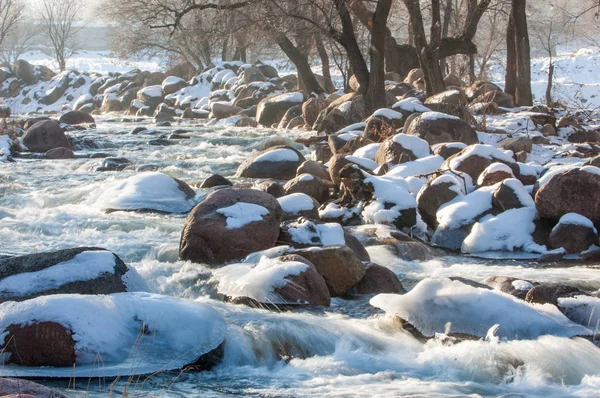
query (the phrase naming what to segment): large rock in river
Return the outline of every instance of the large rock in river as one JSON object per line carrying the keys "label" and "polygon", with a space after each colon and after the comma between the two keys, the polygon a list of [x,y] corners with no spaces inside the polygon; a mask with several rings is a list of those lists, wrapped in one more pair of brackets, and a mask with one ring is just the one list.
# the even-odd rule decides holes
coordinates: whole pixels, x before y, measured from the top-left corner
{"label": "large rock in river", "polygon": [[69,140],[64,133],[64,130],[57,121],[49,120],[43,120],[34,124],[26,130],[23,139],[23,144],[32,152],[44,153],[54,148],[64,147],[72,150],[72,146]]}
{"label": "large rock in river", "polygon": [[71,111],[62,115],[59,120],[59,123],[72,125],[85,124],[90,124],[95,123],[95,119],[89,114],[81,111]]}
{"label": "large rock in river", "polygon": [[[6,363],[11,366],[11,374],[19,375],[19,368],[11,365],[36,367],[55,367],[39,369],[39,375],[49,373],[56,377],[107,377],[128,374],[149,374],[153,372],[180,369],[188,365],[195,365],[204,370],[215,364],[222,355],[221,345],[226,337],[227,325],[222,316],[208,304],[148,293],[117,293],[108,295],[89,295],[63,294],[40,297],[20,302],[7,302],[0,304],[0,333],[6,337],[3,349]],[[136,352],[152,353],[151,357],[136,355]],[[28,369],[28,376],[36,375],[35,369]],[[98,358],[102,358],[103,366],[97,367]]]}
{"label": "large rock in river", "polygon": [[592,166],[584,166],[586,167],[572,169],[556,175],[538,189],[535,195],[535,204],[541,218],[558,219],[568,213],[576,213],[586,217],[596,224],[600,224],[600,197],[598,194],[600,191],[600,168]]}
{"label": "large rock in river", "polygon": [[289,146],[277,146],[266,149],[246,161],[239,166],[237,173],[239,177],[256,178],[290,179],[295,177],[297,168],[305,161],[304,156],[297,150]]}
{"label": "large rock in river", "polygon": [[181,259],[215,266],[230,261],[243,258],[251,253],[273,247],[277,241],[283,212],[280,205],[272,195],[256,190],[227,188],[214,192],[192,210],[185,223],[181,238],[179,252]]}
{"label": "large rock in river", "polygon": [[293,106],[300,105],[304,102],[304,94],[301,92],[292,92],[268,97],[260,101],[258,105],[256,118],[257,122],[264,126],[270,127],[272,125],[280,122],[287,110]]}
{"label": "large rock in river", "polygon": [[137,290],[144,287],[140,277],[135,270],[131,269],[116,255],[104,249],[91,247],[83,247],[0,259],[0,302],[9,300],[16,301],[21,301],[44,295],[59,294],[107,294]]}

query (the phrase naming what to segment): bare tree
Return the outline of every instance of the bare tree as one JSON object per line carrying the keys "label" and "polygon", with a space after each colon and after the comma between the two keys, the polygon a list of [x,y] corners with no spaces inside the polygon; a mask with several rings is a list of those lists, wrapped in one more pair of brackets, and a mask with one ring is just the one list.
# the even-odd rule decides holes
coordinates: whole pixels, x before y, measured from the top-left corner
{"label": "bare tree", "polygon": [[5,39],[12,33],[13,33],[23,16],[25,8],[24,2],[20,0],[0,0],[0,48],[3,44]]}
{"label": "bare tree", "polygon": [[556,54],[556,47],[564,42],[567,38],[566,32],[569,28],[571,20],[569,16],[562,7],[555,7],[551,5],[550,7],[545,7],[535,11],[534,15],[529,19],[532,21],[531,26],[532,35],[536,38],[538,43],[548,58],[548,76],[545,97],[547,105],[551,106],[552,102],[551,92],[553,84],[554,68],[553,56]]}
{"label": "bare tree", "polygon": [[79,0],[43,0],[40,6],[41,29],[50,42],[52,46],[55,58],[61,71],[66,70],[66,61],[75,53],[76,43],[75,38],[82,26],[77,19],[80,15],[83,8],[83,3]]}
{"label": "bare tree", "polygon": [[527,25],[526,4],[526,0],[512,0],[511,11],[507,32],[507,56],[505,86],[505,91],[513,96],[517,105],[522,106],[532,105],[533,101],[531,86],[531,74],[530,67],[531,61],[529,35]]}
{"label": "bare tree", "polygon": [[24,54],[31,49],[35,41],[36,36],[39,34],[39,25],[20,22],[11,33],[7,35],[0,48],[0,61],[12,65]]}

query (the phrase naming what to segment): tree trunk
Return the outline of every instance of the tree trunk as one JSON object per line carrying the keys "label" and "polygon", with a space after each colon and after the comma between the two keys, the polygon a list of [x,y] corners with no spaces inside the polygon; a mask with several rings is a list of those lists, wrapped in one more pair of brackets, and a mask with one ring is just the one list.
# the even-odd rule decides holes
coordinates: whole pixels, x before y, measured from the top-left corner
{"label": "tree trunk", "polygon": [[229,36],[227,34],[224,39],[222,44],[221,59],[223,62],[227,61],[228,45],[229,40]]}
{"label": "tree trunk", "polygon": [[336,8],[337,12],[340,17],[342,25],[342,34],[336,37],[336,38],[340,44],[344,47],[348,56],[348,59],[360,86],[360,90],[362,94],[367,93],[370,78],[368,68],[357,41],[354,31],[354,25],[345,0],[334,0],[334,4]]}
{"label": "tree trunk", "polygon": [[533,99],[531,90],[530,53],[529,37],[528,33],[526,15],[526,0],[512,0],[512,15],[514,23],[516,58],[516,74],[517,78],[515,102],[520,106],[529,106],[533,104]]}
{"label": "tree trunk", "polygon": [[551,57],[550,60],[548,71],[548,78],[546,91],[545,95],[546,99],[546,104],[550,107],[552,104],[552,99],[551,92],[553,84],[554,65]]}
{"label": "tree trunk", "polygon": [[424,74],[425,83],[427,95],[430,96],[445,90],[445,86],[442,73],[440,68],[438,48],[441,34],[439,20],[439,1],[432,0],[432,5],[438,7],[432,7],[432,12],[433,16],[431,32],[432,43],[431,47],[427,42],[420,6],[419,0],[403,0],[409,13],[412,29],[414,36],[414,41],[420,64]]}
{"label": "tree trunk", "polygon": [[308,57],[301,52],[285,35],[279,35],[277,39],[277,44],[297,68],[299,81],[301,80],[306,90],[309,94],[312,93],[320,94],[324,92],[323,88],[319,84],[312,70],[308,61]]}
{"label": "tree trunk", "polygon": [[507,28],[506,41],[507,50],[506,61],[505,90],[506,93],[511,94],[514,98],[516,95],[517,75],[516,58],[517,58],[515,44],[515,37],[514,24],[512,16],[509,19]]}
{"label": "tree trunk", "polygon": [[324,81],[325,86],[324,88],[327,93],[331,93],[336,90],[331,78],[329,56],[323,43],[323,37],[319,35],[315,35],[315,42],[318,54],[321,60],[322,68],[322,73]]}
{"label": "tree trunk", "polygon": [[[442,31],[442,38],[448,37],[450,22],[453,10],[453,4],[452,0],[446,0],[444,12]],[[446,57],[440,59],[440,67],[444,76],[446,73]]]}
{"label": "tree trunk", "polygon": [[371,32],[371,40],[369,52],[370,56],[370,68],[369,85],[365,97],[365,102],[368,112],[374,111],[380,108],[386,108],[385,77],[385,40],[387,24],[387,20],[391,9],[392,0],[379,0],[373,17],[373,26]]}
{"label": "tree trunk", "polygon": [[469,57],[469,80],[470,84],[471,84],[475,83],[476,79],[475,68],[475,56],[472,54],[470,54]]}

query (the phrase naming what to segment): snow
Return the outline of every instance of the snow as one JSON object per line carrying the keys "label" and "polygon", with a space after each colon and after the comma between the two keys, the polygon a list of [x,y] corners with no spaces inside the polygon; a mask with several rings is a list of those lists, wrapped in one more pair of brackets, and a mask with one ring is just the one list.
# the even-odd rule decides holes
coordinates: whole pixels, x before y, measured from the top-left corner
{"label": "snow", "polygon": [[484,144],[475,144],[468,147],[458,156],[451,159],[449,163],[450,169],[454,170],[458,168],[463,161],[472,156],[477,156],[493,161],[499,161],[511,164],[515,162],[513,158],[509,155],[493,146]]}
{"label": "snow", "polygon": [[[67,69],[72,69],[84,72],[95,72],[104,74],[113,73],[124,73],[134,69],[138,69],[153,72],[161,70],[165,60],[155,57],[148,60],[138,60],[122,59],[112,52],[108,51],[87,51],[81,50],[67,60]],[[19,57],[29,62],[34,65],[44,65],[56,71],[58,66],[54,57],[50,56],[39,50],[36,50],[27,52]]]}
{"label": "snow", "polygon": [[586,217],[576,213],[568,213],[562,216],[552,231],[556,230],[559,226],[564,225],[577,225],[585,227],[593,230],[596,234],[598,233],[592,221]]}
{"label": "snow", "polygon": [[[214,349],[223,342],[227,332],[227,326],[223,317],[208,304],[148,293],[118,293],[109,295],[56,295],[44,296],[22,302],[7,302],[0,304],[0,332],[12,324],[28,325],[39,322],[54,322],[64,325],[73,331],[73,338],[76,342],[77,367],[59,368],[26,368],[13,365],[3,365],[3,374],[34,376],[113,376],[125,374],[149,374],[158,370],[177,369],[196,360],[199,356]],[[104,366],[98,367],[95,363],[101,357]],[[145,325],[149,334],[139,333]],[[5,332],[1,338],[7,338]]]}
{"label": "snow", "polygon": [[382,117],[391,120],[401,120],[405,117],[402,113],[386,108],[382,108],[375,111],[372,116],[375,117]]}
{"label": "snow", "polygon": [[233,297],[238,297],[243,296],[252,298],[262,303],[281,304],[290,304],[274,293],[274,289],[283,287],[289,282],[286,277],[300,274],[308,269],[309,265],[302,262],[294,261],[282,261],[278,259],[271,259],[264,257],[256,264],[242,263],[236,264],[232,264],[214,271],[213,278],[219,281],[218,286],[219,293]]}
{"label": "snow", "polygon": [[423,158],[428,156],[431,154],[430,147],[428,142],[418,137],[413,135],[401,134],[397,134],[392,137],[393,141],[397,143],[405,149],[410,151],[418,158]]}
{"label": "snow", "polygon": [[226,217],[227,229],[237,229],[256,221],[262,221],[264,216],[269,214],[269,210],[262,206],[250,203],[243,202],[239,202],[234,205],[216,210],[217,213]]}
{"label": "snow", "polygon": [[363,131],[366,126],[366,123],[364,122],[358,122],[360,123],[355,123],[348,126],[338,131],[338,133],[341,133],[355,131]]}
{"label": "snow", "polygon": [[106,184],[92,193],[90,199],[95,206],[103,210],[126,210],[130,211],[141,210],[153,210],[174,213],[184,213],[190,210],[195,204],[194,198],[188,198],[174,179],[167,175],[159,172],[144,172],[120,181]]}
{"label": "snow", "polygon": [[528,291],[534,287],[534,285],[530,282],[522,280],[514,280],[511,284],[516,290],[523,291]]}
{"label": "snow", "polygon": [[310,196],[303,193],[295,193],[288,195],[284,196],[277,199],[284,212],[293,214],[297,214],[302,211],[312,210],[315,207],[313,199]]}
{"label": "snow", "polygon": [[4,135],[0,135],[0,162],[4,162],[7,161],[11,153],[11,147],[13,143],[9,136]]}
{"label": "snow", "polygon": [[290,223],[287,231],[293,240],[293,241],[297,243],[318,246],[334,246],[345,245],[344,231],[340,224],[334,223],[317,224],[307,220],[301,223],[297,222]]}
{"label": "snow", "polygon": [[515,178],[510,178],[510,179],[503,180],[501,184],[507,186],[512,189],[519,201],[523,206],[528,207],[535,208],[535,203],[532,197],[522,184],[521,181]]}
{"label": "snow", "polygon": [[470,233],[464,240],[462,246],[463,253],[472,253],[494,251],[514,251],[520,249],[531,252],[546,253],[545,247],[536,244],[533,240],[532,234],[535,230],[535,226],[534,221],[538,215],[535,207],[525,207],[521,208],[508,210],[496,216],[487,216],[475,223]]}
{"label": "snow", "polygon": [[596,330],[600,329],[600,298],[580,295],[578,296],[558,299],[558,305],[564,312],[567,317],[573,321]]}
{"label": "snow", "polygon": [[291,93],[286,93],[273,96],[265,99],[264,101],[269,103],[272,102],[285,102],[302,103],[304,99],[303,93],[301,92],[289,92]]}
{"label": "snow", "polygon": [[530,304],[502,292],[469,286],[460,282],[447,279],[435,279],[427,278],[418,283],[409,293],[403,295],[389,294],[380,294],[370,300],[371,305],[390,313],[401,317],[413,325],[426,336],[433,336],[437,333],[465,333],[483,338],[487,336],[490,329],[501,339],[534,339],[547,334],[565,337],[590,334],[591,330],[569,320],[554,306],[550,304],[540,305]]}
{"label": "snow", "polygon": [[4,297],[27,296],[47,290],[51,290],[71,282],[92,280],[97,278],[106,273],[114,274],[114,268],[116,264],[114,254],[108,251],[85,251],[74,256],[71,260],[59,263],[39,271],[19,273],[0,280],[0,296]]}
{"label": "snow", "polygon": [[487,176],[494,173],[501,172],[506,173],[513,177],[514,177],[514,175],[511,168],[504,164],[503,163],[495,162],[488,166],[479,176],[477,182],[478,185],[482,185],[486,176]]}
{"label": "snow", "polygon": [[306,182],[314,180],[314,176],[310,175],[312,174],[305,173],[298,176],[298,181],[302,182]]}
{"label": "snow", "polygon": [[373,171],[374,170],[378,167],[377,163],[373,160],[355,156],[349,155],[344,158],[349,161],[355,163],[365,168],[365,169]]}
{"label": "snow", "polygon": [[439,227],[443,228],[454,229],[470,224],[474,219],[492,208],[492,202],[493,192],[496,188],[498,184],[491,186],[483,187],[464,196],[460,196],[441,206],[437,213],[436,217]]}
{"label": "snow", "polygon": [[353,154],[354,157],[358,157],[372,160],[374,161],[376,157],[377,152],[381,146],[381,144],[379,143],[373,143],[364,146],[356,150]]}
{"label": "snow", "polygon": [[443,113],[439,112],[428,111],[420,115],[421,120],[433,121],[438,120],[448,119],[455,120],[463,120],[458,117]]}
{"label": "snow", "polygon": [[364,183],[373,185],[374,191],[374,198],[365,208],[362,213],[363,216],[367,222],[379,224],[385,224],[394,223],[404,210],[416,208],[417,204],[415,199],[411,194],[409,190],[410,188],[407,182],[402,179],[386,177],[368,176],[364,179]]}
{"label": "snow", "polygon": [[155,86],[150,86],[146,87],[139,91],[145,96],[155,98],[162,97],[163,93],[162,92],[162,87],[159,85],[153,85]]}
{"label": "snow", "polygon": [[84,104],[93,102],[94,97],[90,94],[88,93],[82,95],[75,101],[73,105],[73,109],[77,109]]}
{"label": "snow", "polygon": [[598,175],[600,176],[600,168],[593,166],[589,166],[589,165],[581,168],[580,170],[591,174]]}
{"label": "snow", "polygon": [[299,161],[299,157],[296,152],[290,149],[286,148],[280,148],[278,149],[272,150],[264,153],[256,157],[252,162],[295,162]]}
{"label": "snow", "polygon": [[181,83],[185,83],[185,80],[179,77],[175,76],[169,76],[165,78],[162,83],[162,88],[168,87],[169,86],[176,85]]}
{"label": "snow", "polygon": [[405,177],[428,174],[437,171],[441,167],[444,162],[444,158],[438,155],[433,155],[417,159],[417,160],[400,164],[389,171],[385,176],[392,177],[400,177],[405,178]]}
{"label": "snow", "polygon": [[399,101],[392,106],[392,109],[396,110],[397,109],[407,112],[413,113],[416,112],[431,112],[431,110],[425,106],[416,98],[410,97]]}

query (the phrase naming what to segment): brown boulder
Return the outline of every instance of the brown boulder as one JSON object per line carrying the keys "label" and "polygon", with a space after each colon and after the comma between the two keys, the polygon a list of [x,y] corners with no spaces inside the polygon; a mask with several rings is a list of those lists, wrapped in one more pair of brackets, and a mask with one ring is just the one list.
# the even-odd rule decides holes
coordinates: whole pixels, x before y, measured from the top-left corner
{"label": "brown boulder", "polygon": [[527,292],[525,299],[527,302],[539,304],[552,304],[558,307],[558,298],[569,297],[584,294],[579,289],[573,286],[552,284],[541,284],[536,286],[535,286]]}
{"label": "brown boulder", "polygon": [[461,142],[469,145],[478,143],[479,141],[476,131],[468,124],[460,118],[437,112],[426,112],[414,118],[407,127],[405,125],[406,134],[415,135],[425,140],[431,145],[447,142]]}
{"label": "brown boulder", "polygon": [[300,165],[296,172],[297,177],[302,174],[311,174],[325,180],[331,181],[331,177],[326,167],[320,162],[311,160],[307,160]]}
{"label": "brown boulder", "polygon": [[417,196],[418,211],[422,219],[430,228],[435,229],[437,226],[437,220],[436,215],[438,210],[442,205],[451,201],[461,194],[461,188],[458,182],[454,177],[447,175],[442,175],[427,183],[419,192]]}
{"label": "brown boulder", "polygon": [[47,159],[59,160],[60,159],[71,159],[75,158],[75,155],[71,149],[61,147],[59,148],[55,148],[51,149],[44,154],[44,157]]}
{"label": "brown boulder", "polygon": [[597,192],[600,192],[600,169],[593,166],[584,166],[586,167],[573,169],[554,176],[535,193],[535,204],[541,218],[547,218],[557,220],[564,215],[568,213],[576,213],[586,217],[596,224],[600,224],[600,197]]}
{"label": "brown boulder", "polygon": [[529,206],[533,206],[533,200],[529,194],[525,190],[522,183],[516,179],[505,179],[493,193],[492,203],[494,207],[502,212],[507,210],[525,207]]}
{"label": "brown boulder", "polygon": [[286,179],[294,178],[296,171],[301,164],[306,160],[302,154],[294,148],[287,146],[274,146],[263,151],[255,155],[240,165],[237,172],[239,177],[252,178],[263,178]]}
{"label": "brown boulder", "polygon": [[295,220],[300,217],[302,217],[311,220],[319,220],[319,211],[318,211],[320,204],[313,198],[303,193],[296,193],[279,197],[278,199],[283,211],[283,216],[282,221]]}
{"label": "brown boulder", "polygon": [[289,275],[284,278],[288,281],[283,287],[276,288],[274,291],[284,301],[289,304],[294,304],[324,306],[330,306],[330,294],[326,283],[324,279],[319,273],[314,265],[305,258],[294,254],[278,258],[281,262],[294,261],[301,262],[307,264],[309,268],[297,275]]}
{"label": "brown boulder", "polygon": [[34,152],[44,153],[50,150],[50,149],[63,147],[68,149],[72,149],[72,146],[69,140],[64,133],[63,129],[58,122],[51,120],[43,120],[34,124],[26,130],[23,139],[23,144],[27,147],[29,151]]}
{"label": "brown boulder", "polygon": [[346,246],[329,246],[321,248],[298,249],[293,252],[299,255],[310,261],[316,268],[319,273],[325,280],[331,296],[342,296],[349,292],[365,275],[365,266],[351,249]]}
{"label": "brown boulder", "polygon": [[370,263],[366,266],[365,275],[355,287],[356,293],[361,294],[399,293],[403,288],[402,284],[394,272],[387,268],[373,263]]}
{"label": "brown boulder", "polygon": [[8,362],[17,365],[38,367],[42,366],[63,367],[70,367],[74,365],[76,361],[75,345],[76,343],[72,336],[73,334],[71,330],[61,324],[54,322],[40,322],[27,325],[21,325],[13,324],[8,326],[5,330],[8,334],[5,338],[6,344],[3,349],[4,352],[11,354]]}
{"label": "brown boulder", "polygon": [[498,147],[503,149],[510,150],[516,154],[520,152],[524,151],[531,154],[533,143],[531,139],[527,137],[517,137],[515,138],[507,138],[503,140],[498,143]]}
{"label": "brown boulder", "polygon": [[64,124],[74,125],[83,124],[91,124],[95,123],[95,119],[90,115],[84,112],[80,111],[71,111],[62,115],[59,120],[59,123]]}
{"label": "brown boulder", "polygon": [[[0,395],[4,398],[14,397],[27,398],[31,397],[36,398],[68,398],[57,390],[55,390],[47,387],[41,384],[28,380],[6,377],[2,377],[0,380]],[[6,395],[11,394],[13,395]]]}
{"label": "brown boulder", "polygon": [[[215,191],[193,209],[187,218],[182,232],[179,251],[181,259],[215,266],[229,261],[243,258],[251,253],[273,247],[276,243],[279,235],[279,226],[283,213],[280,205],[274,197],[266,193],[255,190],[227,188]],[[223,213],[224,209],[240,203],[262,206],[267,212],[259,215],[249,222],[244,211],[241,211],[240,218]]]}
{"label": "brown boulder", "polygon": [[303,193],[315,199],[320,203],[323,203],[329,199],[330,193],[330,188],[334,188],[333,184],[329,181],[325,181],[318,177],[308,174],[302,174],[287,182],[284,186],[285,194],[287,195],[295,193]]}
{"label": "brown boulder", "polygon": [[482,171],[478,178],[477,183],[478,186],[490,186],[510,178],[514,178],[514,175],[510,167],[502,163],[492,163]]}
{"label": "brown boulder", "polygon": [[226,178],[222,176],[217,174],[213,174],[207,178],[200,184],[200,188],[210,188],[218,186],[232,186],[233,184]]}
{"label": "brown boulder", "polygon": [[485,279],[484,283],[489,286],[496,290],[498,290],[516,297],[521,299],[525,299],[527,293],[530,289],[534,287],[534,283],[526,280],[522,280],[517,278],[505,276],[496,276]]}
{"label": "brown boulder", "polygon": [[[567,253],[573,253],[577,254],[588,249],[590,246],[598,244],[598,232],[590,221],[578,215],[568,214],[561,218],[559,222],[552,230],[549,236],[548,243],[548,247],[551,249],[564,248]],[[576,217],[574,220],[572,216]]]}
{"label": "brown boulder", "polygon": [[258,184],[255,189],[269,194],[276,198],[279,198],[285,195],[285,191],[282,185],[277,182],[278,181],[272,180],[267,180]]}
{"label": "brown boulder", "polygon": [[316,121],[320,112],[327,107],[327,103],[323,99],[312,97],[302,104],[302,114],[305,124],[312,126]]}
{"label": "brown boulder", "polygon": [[300,105],[304,102],[305,96],[303,92],[292,92],[271,96],[263,99],[258,103],[257,110],[256,119],[259,124],[269,127],[275,123],[279,123],[287,111],[294,106]]}
{"label": "brown boulder", "polygon": [[425,105],[432,104],[449,104],[461,106],[466,106],[468,101],[467,97],[465,95],[461,90],[455,89],[451,89],[436,94],[430,97],[425,101]]}
{"label": "brown boulder", "polygon": [[217,102],[211,104],[211,112],[214,118],[219,119],[223,119],[239,114],[243,109],[239,107],[225,104]]}

